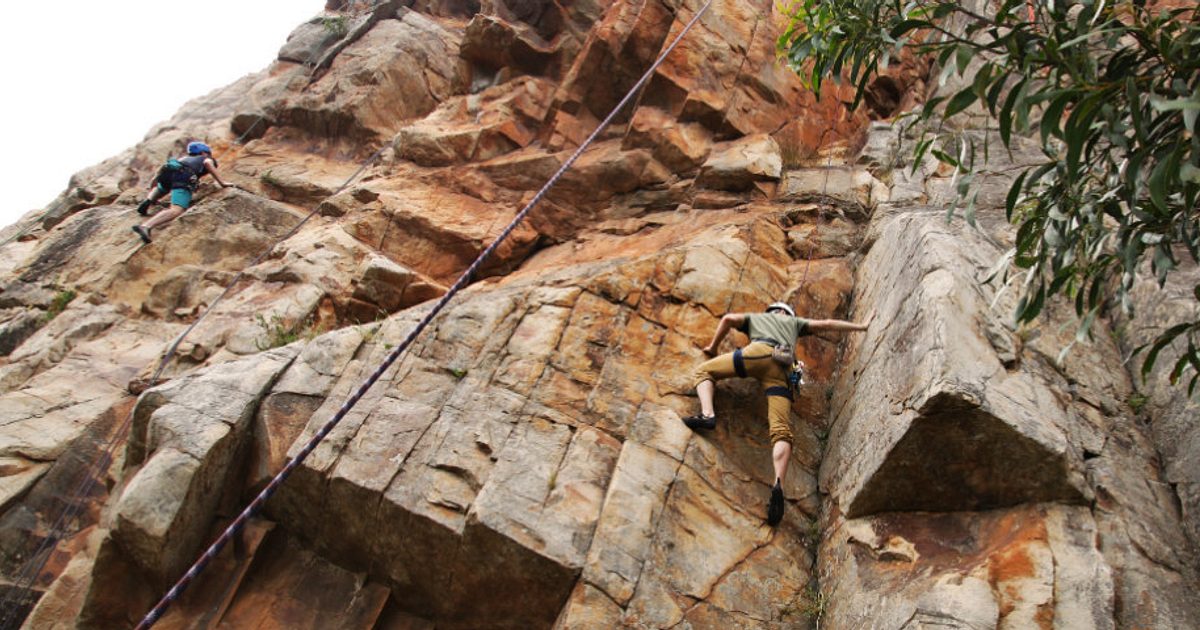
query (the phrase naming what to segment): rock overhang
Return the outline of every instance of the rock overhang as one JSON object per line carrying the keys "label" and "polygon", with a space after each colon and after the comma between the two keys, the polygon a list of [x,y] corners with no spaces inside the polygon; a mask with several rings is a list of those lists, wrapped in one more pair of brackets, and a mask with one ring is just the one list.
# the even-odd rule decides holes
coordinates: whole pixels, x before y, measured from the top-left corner
{"label": "rock overhang", "polygon": [[1043,437],[1024,433],[1019,425],[989,411],[987,407],[952,392],[942,392],[930,398],[920,410],[886,420],[908,425],[901,438],[889,447],[875,470],[846,497],[846,517],[855,518],[885,512],[939,512],[980,511],[1028,503],[1057,502],[1069,504],[1087,504],[1092,494],[1081,475],[1070,472],[1080,466],[1072,460],[1065,442],[1046,442]]}

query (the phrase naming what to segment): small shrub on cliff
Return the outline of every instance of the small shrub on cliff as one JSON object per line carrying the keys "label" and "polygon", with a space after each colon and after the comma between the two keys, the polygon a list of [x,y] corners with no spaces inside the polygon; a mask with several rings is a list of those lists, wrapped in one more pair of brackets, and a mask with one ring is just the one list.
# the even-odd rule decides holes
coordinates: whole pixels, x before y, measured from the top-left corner
{"label": "small shrub on cliff", "polygon": [[43,325],[51,321],[66,309],[66,307],[76,298],[76,292],[69,290],[61,290],[54,297],[41,319]]}
{"label": "small shrub on cliff", "polygon": [[323,17],[321,21],[326,33],[330,36],[339,38],[345,36],[348,31],[347,22],[345,16]]}
{"label": "small shrub on cliff", "polygon": [[813,157],[813,152],[804,146],[797,127],[789,127],[775,136],[776,143],[779,147],[782,165],[785,169],[796,168],[804,165],[805,159]]}
{"label": "small shrub on cliff", "polygon": [[801,615],[808,618],[816,627],[820,627],[820,622],[825,611],[826,603],[825,596],[814,586],[809,586],[806,590],[800,593],[790,602],[783,607],[780,612],[781,618],[786,621],[790,616]]}
{"label": "small shrub on cliff", "polygon": [[259,176],[259,179],[262,184],[275,188],[281,188],[283,183],[275,176],[273,174],[271,170],[268,170]]}
{"label": "small shrub on cliff", "polygon": [[819,520],[814,518],[809,521],[808,525],[803,534],[804,541],[806,545],[814,548],[820,543],[821,537],[821,532]]}
{"label": "small shrub on cliff", "polygon": [[1135,392],[1129,396],[1128,403],[1130,407],[1135,414],[1140,414],[1143,410],[1148,400],[1147,396],[1139,392]]}
{"label": "small shrub on cliff", "polygon": [[310,319],[305,319],[298,325],[291,324],[284,318],[278,315],[271,315],[269,322],[262,314],[256,314],[256,323],[263,329],[265,337],[262,341],[256,340],[255,345],[261,351],[284,346],[302,339],[313,339],[319,332]]}

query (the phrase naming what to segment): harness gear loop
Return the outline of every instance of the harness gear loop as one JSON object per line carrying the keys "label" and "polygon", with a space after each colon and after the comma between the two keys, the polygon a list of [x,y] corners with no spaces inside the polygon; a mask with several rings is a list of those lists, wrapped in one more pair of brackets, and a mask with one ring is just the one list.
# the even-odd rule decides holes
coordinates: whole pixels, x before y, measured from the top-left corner
{"label": "harness gear loop", "polygon": [[794,348],[785,344],[773,345],[771,358],[785,370],[790,370],[796,360],[795,355]]}
{"label": "harness gear loop", "polygon": [[792,392],[798,395],[800,386],[804,384],[804,371],[805,365],[802,360],[796,359],[789,368],[787,376],[787,381]]}

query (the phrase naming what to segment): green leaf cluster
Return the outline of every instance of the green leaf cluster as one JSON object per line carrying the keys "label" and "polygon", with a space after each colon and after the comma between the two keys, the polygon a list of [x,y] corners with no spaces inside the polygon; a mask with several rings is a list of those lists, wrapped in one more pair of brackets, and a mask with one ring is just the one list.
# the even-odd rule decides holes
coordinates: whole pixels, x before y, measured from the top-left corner
{"label": "green leaf cluster", "polygon": [[[1005,201],[1008,219],[1017,225],[1016,245],[1008,255],[1024,278],[1015,318],[1020,324],[1035,320],[1053,295],[1070,298],[1081,320],[1076,339],[1086,339],[1097,315],[1116,306],[1133,316],[1131,291],[1144,264],[1161,287],[1184,255],[1200,262],[1200,137],[1196,126],[1200,108],[1200,6],[1158,11],[1143,1],[1079,0],[1001,0],[986,15],[975,12],[964,3],[937,1],[843,0],[799,0],[790,6],[790,24],[778,41],[779,53],[815,91],[826,80],[848,80],[856,86],[856,106],[874,77],[905,52],[935,58],[942,87],[953,77],[959,87],[929,100],[911,115],[911,125],[924,125],[914,149],[914,169],[927,154],[954,168],[957,189],[967,221],[974,221],[973,177],[988,155],[990,135],[943,132],[944,122],[971,110],[991,117],[1000,143],[1010,151],[1019,138],[1033,138],[1041,148],[1039,161],[1020,170]],[[1190,371],[1189,395],[1200,380],[1200,319],[1174,324],[1145,346],[1142,373],[1147,374],[1165,348],[1181,351],[1170,374],[1174,383]]]}
{"label": "green leaf cluster", "polygon": [[296,323],[291,322],[277,314],[272,314],[269,320],[260,313],[255,315],[255,321],[264,333],[263,339],[255,339],[255,346],[262,351],[285,346],[302,339],[309,340],[314,338],[321,332],[315,325],[311,317],[303,319]]}
{"label": "green leaf cluster", "polygon": [[57,292],[46,310],[41,317],[41,323],[44,324],[48,323],[62,313],[66,308],[77,296],[74,291],[65,289]]}
{"label": "green leaf cluster", "polygon": [[337,15],[339,16],[325,17],[321,17],[321,23],[327,34],[327,36],[342,37],[346,35],[348,31],[348,24],[345,16]]}

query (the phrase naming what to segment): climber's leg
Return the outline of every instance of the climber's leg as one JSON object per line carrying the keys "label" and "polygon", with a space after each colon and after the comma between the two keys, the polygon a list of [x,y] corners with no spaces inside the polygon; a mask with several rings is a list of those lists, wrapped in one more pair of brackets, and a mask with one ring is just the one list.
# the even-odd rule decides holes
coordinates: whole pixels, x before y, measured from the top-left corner
{"label": "climber's leg", "polygon": [[697,367],[693,375],[693,380],[701,407],[701,415],[684,417],[683,422],[693,430],[700,429],[710,429],[715,427],[716,421],[714,407],[715,381],[740,375],[735,364],[735,353],[726,353],[704,362]]}

